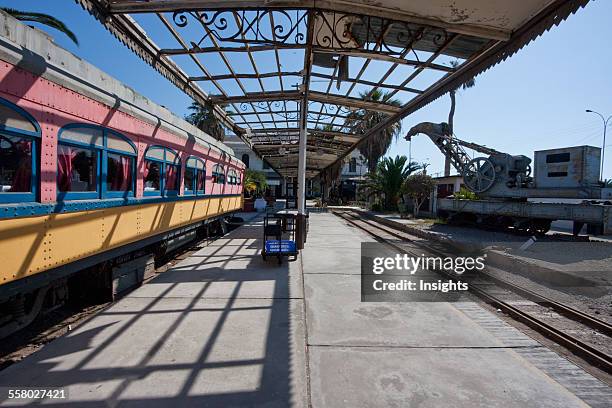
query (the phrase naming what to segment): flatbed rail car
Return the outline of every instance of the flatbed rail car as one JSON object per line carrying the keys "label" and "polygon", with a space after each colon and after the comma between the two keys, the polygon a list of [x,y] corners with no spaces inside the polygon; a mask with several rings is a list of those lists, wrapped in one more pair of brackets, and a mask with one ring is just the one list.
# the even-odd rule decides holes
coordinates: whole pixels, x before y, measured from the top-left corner
{"label": "flatbed rail car", "polygon": [[143,279],[143,270],[150,270],[150,258],[175,246],[187,237],[192,239],[209,224],[241,209],[244,164],[234,157],[231,149],[82,60],[56,45],[43,33],[0,13],[0,218],[0,337],[11,333],[31,320],[44,305],[61,303],[68,296],[79,296],[69,282],[87,268],[91,274],[76,285],[77,291],[85,291],[85,286],[92,286],[98,291],[121,292],[129,282],[136,284]]}
{"label": "flatbed rail car", "polygon": [[580,204],[574,203],[552,203],[507,201],[448,199],[436,199],[436,205],[437,213],[445,218],[458,220],[466,217],[473,218],[467,221],[493,226],[511,227],[529,232],[542,233],[547,232],[552,221],[565,220],[574,221],[574,234],[578,233],[583,225],[587,225],[588,231],[595,234],[612,234],[612,201],[586,201]]}

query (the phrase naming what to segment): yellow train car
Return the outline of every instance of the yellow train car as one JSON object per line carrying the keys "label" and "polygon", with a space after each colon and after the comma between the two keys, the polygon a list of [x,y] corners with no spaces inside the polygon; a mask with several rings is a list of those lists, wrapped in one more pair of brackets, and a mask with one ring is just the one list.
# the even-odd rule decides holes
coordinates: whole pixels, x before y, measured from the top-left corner
{"label": "yellow train car", "polygon": [[[14,32],[7,32],[0,48],[0,338],[27,324],[43,308],[61,303],[69,296],[113,295],[141,282],[152,269],[153,261],[180,244],[223,227],[223,220],[242,208],[242,182],[245,166],[227,146],[56,45],[41,33],[26,26],[17,25]],[[78,279],[78,292],[70,290]]]}

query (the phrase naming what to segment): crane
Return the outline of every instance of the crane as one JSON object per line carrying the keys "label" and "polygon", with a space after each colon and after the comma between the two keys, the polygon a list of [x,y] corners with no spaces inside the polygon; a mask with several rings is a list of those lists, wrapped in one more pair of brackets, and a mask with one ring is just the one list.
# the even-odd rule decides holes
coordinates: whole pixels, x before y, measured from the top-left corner
{"label": "crane", "polygon": [[[427,135],[443,154],[448,158],[455,169],[462,175],[465,185],[472,191],[483,196],[506,197],[512,197],[516,195],[512,190],[529,187],[532,181],[531,175],[531,159],[523,155],[513,156],[482,145],[457,139],[450,134],[448,124],[442,123],[422,122],[411,128],[405,137],[409,142],[413,136],[421,133]],[[468,148],[489,156],[472,158],[467,153],[464,148]]]}

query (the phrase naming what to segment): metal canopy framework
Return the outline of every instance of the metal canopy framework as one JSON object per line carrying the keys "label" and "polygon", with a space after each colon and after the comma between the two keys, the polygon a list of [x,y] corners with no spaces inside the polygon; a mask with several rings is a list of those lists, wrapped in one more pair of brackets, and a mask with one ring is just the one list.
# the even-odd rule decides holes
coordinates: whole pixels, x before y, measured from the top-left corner
{"label": "metal canopy framework", "polygon": [[[529,42],[585,5],[589,0],[524,0],[517,2],[502,0],[384,0],[375,3],[365,0],[348,1],[252,0],[217,1],[203,0],[76,0],[133,51],[195,100],[204,103],[214,103],[217,116],[284,177],[297,177],[300,128],[307,128],[306,178],[312,178],[331,168],[369,138],[485,70],[510,56]],[[367,130],[357,118],[365,118],[376,113],[383,114],[384,121]]]}

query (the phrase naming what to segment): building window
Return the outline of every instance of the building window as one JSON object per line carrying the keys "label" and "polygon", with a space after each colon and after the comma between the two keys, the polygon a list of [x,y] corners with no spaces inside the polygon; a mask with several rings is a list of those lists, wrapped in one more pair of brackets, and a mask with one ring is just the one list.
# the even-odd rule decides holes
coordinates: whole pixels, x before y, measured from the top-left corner
{"label": "building window", "polygon": [[204,194],[205,190],[205,181],[206,171],[205,164],[203,160],[193,156],[192,156],[187,159],[184,178],[185,188],[185,194]]}
{"label": "building window", "polygon": [[246,153],[242,155],[242,162],[245,164],[246,168],[249,168],[250,161],[250,157],[248,153],[247,155]]}
{"label": "building window", "polygon": [[41,135],[40,128],[35,119],[23,109],[4,99],[0,98],[0,202],[14,202],[35,201],[37,188],[37,152],[38,140]]}
{"label": "building window", "polygon": [[349,162],[349,172],[353,173],[357,172],[357,162],[356,158],[351,158]]}
{"label": "building window", "polygon": [[60,129],[59,136],[57,162],[57,179],[58,199],[83,199],[129,197],[134,195],[136,148],[130,140],[115,132],[105,128],[93,125],[77,124],[72,124]]}
{"label": "building window", "polygon": [[180,182],[180,160],[176,152],[168,148],[160,146],[150,146],[145,153],[144,190],[144,196],[174,196],[178,195]]}
{"label": "building window", "polygon": [[263,169],[265,170],[270,169],[270,166],[268,162],[264,160],[263,161]]}
{"label": "building window", "polygon": [[223,166],[219,164],[217,164],[213,166],[212,173],[212,182],[216,184],[225,184],[225,174]]}

